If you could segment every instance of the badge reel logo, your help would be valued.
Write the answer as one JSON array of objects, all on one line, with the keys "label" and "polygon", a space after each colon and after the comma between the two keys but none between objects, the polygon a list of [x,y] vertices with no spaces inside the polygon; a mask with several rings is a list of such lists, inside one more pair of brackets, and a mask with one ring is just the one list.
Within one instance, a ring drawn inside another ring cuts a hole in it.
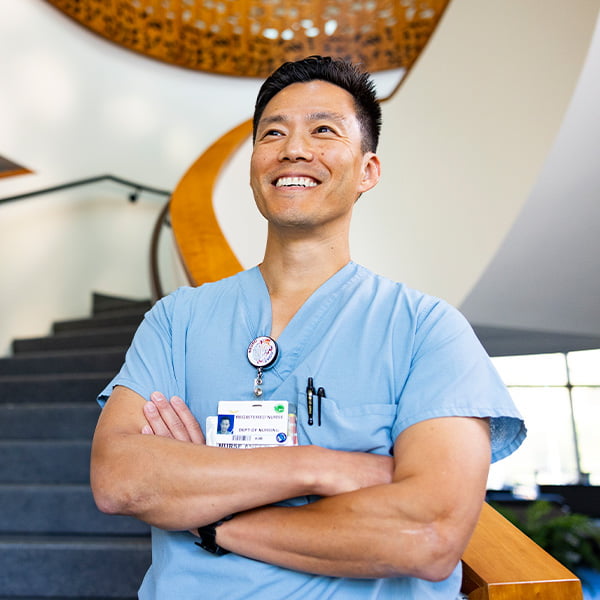
[{"label": "badge reel logo", "polygon": [[274,364],[277,358],[278,352],[277,342],[268,336],[259,336],[252,341],[249,346],[247,352],[247,357],[249,361],[257,370],[257,376],[254,383],[254,394],[258,397],[262,395],[262,390],[261,386],[263,382],[262,378],[263,372]]}]

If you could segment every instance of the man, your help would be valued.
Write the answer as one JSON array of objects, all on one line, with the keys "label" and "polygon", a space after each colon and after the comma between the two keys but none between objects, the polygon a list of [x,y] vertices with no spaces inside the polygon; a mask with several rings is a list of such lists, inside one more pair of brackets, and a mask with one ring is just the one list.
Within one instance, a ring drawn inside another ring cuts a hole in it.
[{"label": "man", "polygon": [[228,416],[219,417],[218,422],[219,433],[225,435],[232,433],[231,428],[231,418]]},{"label": "man", "polygon": [[[281,66],[264,84],[256,101],[250,182],[258,208],[269,224],[266,251],[261,265],[220,282],[180,290],[160,301],[146,316],[127,355],[125,366],[99,398],[107,400],[94,437],[91,475],[96,502],[103,512],[133,515],[153,525],[153,563],[142,584],[139,598],[342,599],[370,598],[455,599],[460,586],[460,558],[477,521],[484,497],[489,461],[511,453],[525,437],[523,425],[505,389],[463,316],[443,302],[378,276],[350,261],[349,228],[354,202],[380,180],[380,164],[376,152],[381,116],[371,80],[352,65],[328,58],[314,57]],[[207,446],[201,425],[217,413],[219,401],[258,402],[286,403],[297,420],[298,446],[234,448]]]}]

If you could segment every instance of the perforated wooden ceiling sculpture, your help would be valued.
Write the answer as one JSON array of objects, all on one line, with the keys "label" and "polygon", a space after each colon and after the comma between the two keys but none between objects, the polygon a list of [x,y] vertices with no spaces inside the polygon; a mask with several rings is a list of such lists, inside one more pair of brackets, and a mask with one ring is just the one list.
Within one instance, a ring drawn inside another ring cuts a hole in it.
[{"label": "perforated wooden ceiling sculpture", "polygon": [[51,4],[99,35],[132,50],[172,64],[196,70],[239,76],[265,77],[284,60],[296,60],[312,54],[330,55],[350,59],[372,72],[397,68],[409,69],[435,28],[449,0],[46,0]]}]

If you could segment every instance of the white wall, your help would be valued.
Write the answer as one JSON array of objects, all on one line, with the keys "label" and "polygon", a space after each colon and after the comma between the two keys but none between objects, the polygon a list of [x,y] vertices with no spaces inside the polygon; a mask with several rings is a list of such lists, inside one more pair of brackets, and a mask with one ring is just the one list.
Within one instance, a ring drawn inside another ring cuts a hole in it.
[{"label": "white wall", "polygon": [[[250,117],[259,81],[215,76],[172,67],[126,51],[88,32],[41,0],[0,0],[0,154],[32,169],[36,174],[0,179],[0,198],[78,179],[108,173],[171,191],[187,168],[210,143],[238,123]],[[0,205],[0,272],[2,291],[0,302],[0,355],[6,352],[11,338],[44,335],[53,320],[88,315],[91,290],[146,299],[150,293],[147,258],[152,227],[165,199],[145,193],[135,206],[127,202],[128,190],[109,184]]]},{"label": "white wall", "polygon": [[[385,170],[381,186],[360,200],[353,237],[354,257],[376,270],[456,302],[461,301],[491,257],[529,191],[544,156],[558,128],[586,50],[597,2],[548,0],[531,1],[453,0],[440,30],[397,97],[384,107],[385,131],[381,152]],[[36,174],[0,179],[0,197],[107,172],[170,190],[201,152],[218,137],[250,116],[259,81],[198,73],[152,61],[111,44],[80,27],[40,0],[0,0],[0,153],[34,170]],[[0,271],[2,291],[0,310],[0,354],[6,351],[11,338],[45,334],[52,320],[87,315],[91,291],[148,298],[147,251],[152,226],[163,200],[146,194],[136,206],[126,203],[127,192],[110,183],[100,187],[0,205]],[[253,211],[247,183],[247,160],[241,152],[226,171],[217,195],[216,210],[225,232],[245,267],[259,259],[262,251],[260,219],[250,228],[239,207]],[[175,276],[168,287],[179,284]]]},{"label": "white wall", "polygon": [[581,75],[559,133],[525,206],[484,274],[461,307],[473,322],[499,327],[541,330],[588,336],[600,336],[600,82],[600,26],[599,22]]},{"label": "white wall", "polygon": [[[594,29],[600,1],[537,0],[533,1],[452,0],[432,40],[396,96],[383,105],[383,133],[379,152],[382,159],[382,179],[376,188],[361,198],[356,206],[352,232],[353,258],[385,275],[458,304],[467,296],[493,257],[527,199],[556,136],[575,87]],[[261,254],[262,246],[254,240],[235,233],[240,211],[238,200],[247,196],[245,172],[243,179],[234,175],[246,169],[251,149],[248,143],[233,158],[216,190],[215,205],[223,230],[236,252]],[[248,228],[258,232],[261,223],[253,213],[250,200],[243,201],[241,210]]]}]

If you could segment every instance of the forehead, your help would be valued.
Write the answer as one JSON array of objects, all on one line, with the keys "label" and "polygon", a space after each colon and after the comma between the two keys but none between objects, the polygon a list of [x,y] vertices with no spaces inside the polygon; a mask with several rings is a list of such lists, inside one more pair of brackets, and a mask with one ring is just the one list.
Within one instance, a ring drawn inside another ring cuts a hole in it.
[{"label": "forehead", "polygon": [[356,112],[354,100],[351,94],[342,88],[334,84],[320,80],[314,80],[309,82],[299,82],[288,85],[275,95],[266,105],[259,123],[273,118],[284,117],[291,115],[301,115],[308,117],[314,115],[331,114],[343,119],[356,120]]}]

